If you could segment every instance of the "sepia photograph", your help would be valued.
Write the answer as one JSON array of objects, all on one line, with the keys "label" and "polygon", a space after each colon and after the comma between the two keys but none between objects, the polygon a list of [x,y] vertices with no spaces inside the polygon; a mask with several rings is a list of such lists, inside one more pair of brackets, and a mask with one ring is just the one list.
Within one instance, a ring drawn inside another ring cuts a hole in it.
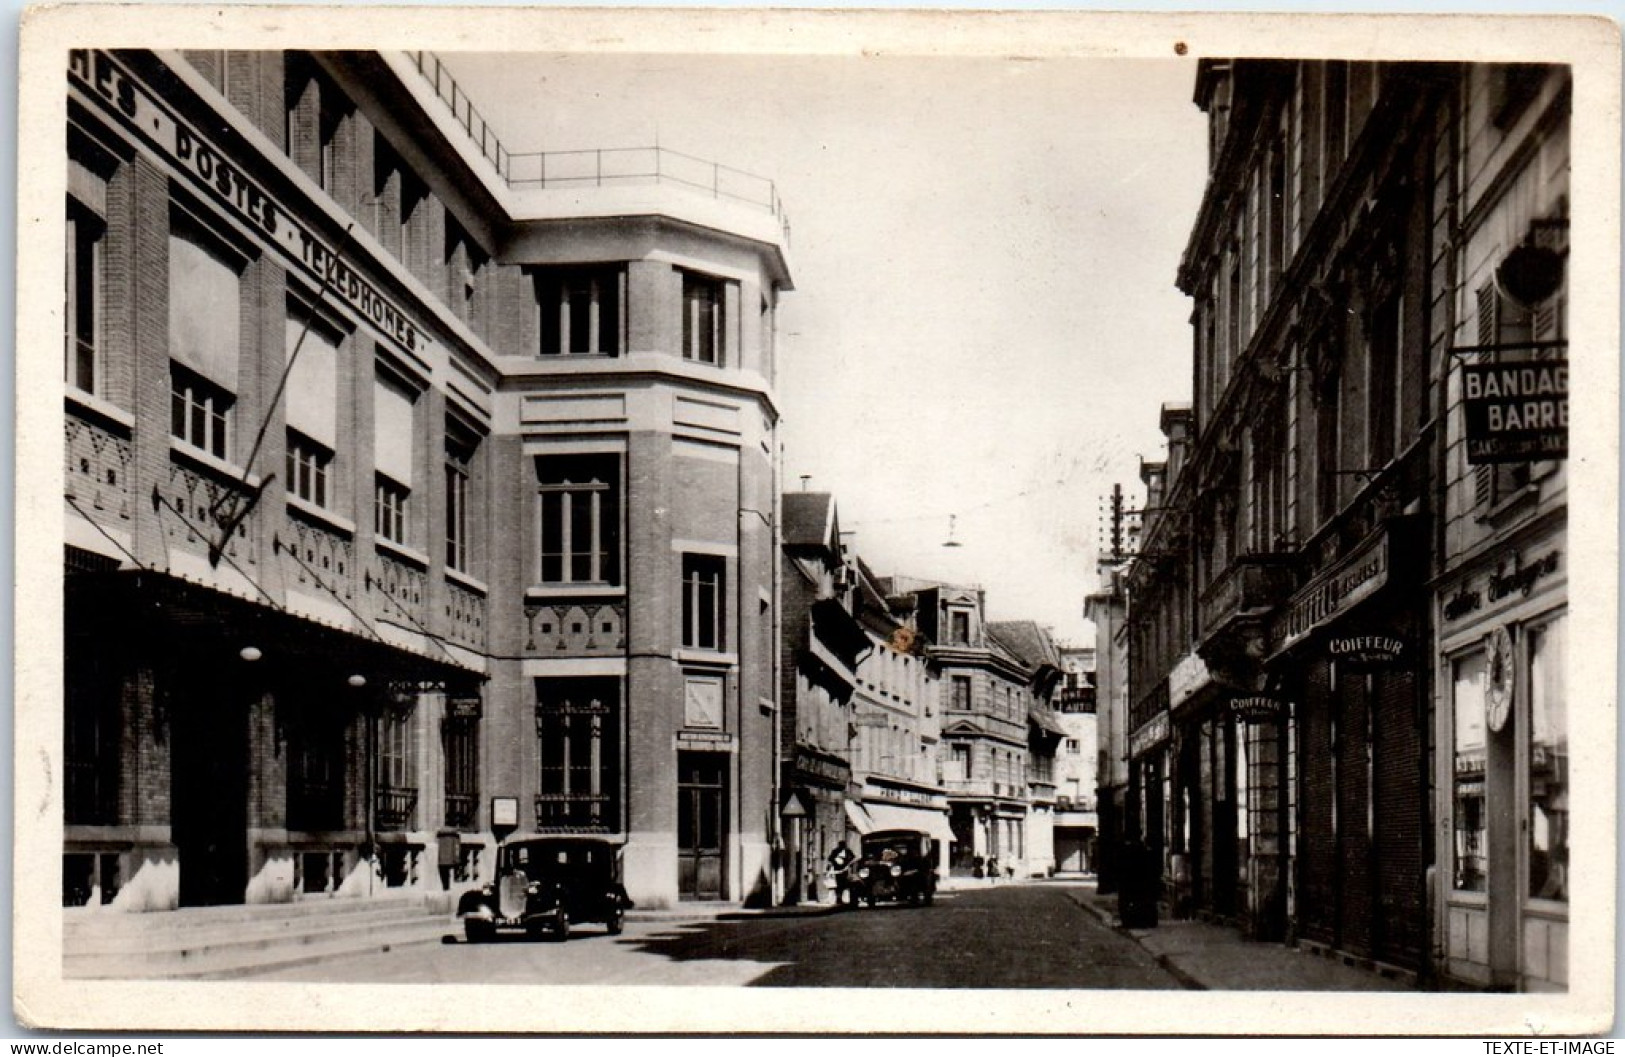
[{"label": "sepia photograph", "polygon": [[110,7],[83,3],[23,15],[19,175],[16,793],[13,1014],[24,1027],[76,1030],[644,1032],[1599,1034],[1615,1019],[1620,44],[1603,18],[734,10]]}]

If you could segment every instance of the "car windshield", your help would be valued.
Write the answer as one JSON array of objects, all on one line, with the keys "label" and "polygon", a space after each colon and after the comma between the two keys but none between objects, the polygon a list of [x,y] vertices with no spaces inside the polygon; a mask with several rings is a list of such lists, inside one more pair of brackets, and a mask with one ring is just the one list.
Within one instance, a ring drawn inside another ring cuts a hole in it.
[{"label": "car windshield", "polygon": [[912,857],[919,855],[919,839],[913,836],[904,835],[864,841],[865,857],[887,861]]},{"label": "car windshield", "polygon": [[546,878],[609,876],[612,867],[614,848],[607,845],[563,843],[521,843],[503,848],[502,864],[505,868],[522,872],[533,881]]}]

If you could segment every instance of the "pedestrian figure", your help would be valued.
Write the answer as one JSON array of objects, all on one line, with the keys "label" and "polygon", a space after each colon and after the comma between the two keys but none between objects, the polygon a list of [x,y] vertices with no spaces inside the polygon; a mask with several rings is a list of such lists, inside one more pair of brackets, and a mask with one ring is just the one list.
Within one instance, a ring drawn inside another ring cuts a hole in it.
[{"label": "pedestrian figure", "polygon": [[843,840],[832,850],[827,858],[828,867],[834,883],[834,896],[836,904],[840,905],[848,901],[847,896],[849,888],[850,868],[855,859],[855,855]]},{"label": "pedestrian figure", "polygon": [[987,858],[987,877],[995,884],[999,875],[999,865],[997,856]]}]

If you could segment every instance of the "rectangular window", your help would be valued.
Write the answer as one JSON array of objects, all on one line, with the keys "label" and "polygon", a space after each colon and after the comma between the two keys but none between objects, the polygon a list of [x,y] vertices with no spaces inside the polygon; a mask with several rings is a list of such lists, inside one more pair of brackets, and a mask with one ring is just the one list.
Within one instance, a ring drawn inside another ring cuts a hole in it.
[{"label": "rectangular window", "polygon": [[615,454],[541,456],[537,458],[541,582],[547,584],[619,584],[620,528],[620,457]]},{"label": "rectangular window", "polygon": [[380,373],[375,376],[374,399],[375,517],[375,533],[382,539],[402,545],[411,544],[409,505],[414,479],[414,448],[417,436],[415,426],[416,394]]},{"label": "rectangular window", "polygon": [[168,260],[169,352],[172,362],[172,432],[182,440],[221,458],[228,457],[229,410],[236,394],[241,330],[241,273],[244,261],[235,257],[194,219],[177,208],[173,210]]},{"label": "rectangular window", "polygon": [[972,706],[971,679],[966,676],[952,676],[950,708],[959,711],[969,711]]},{"label": "rectangular window", "polygon": [[951,761],[956,772],[959,780],[969,780],[972,776],[972,758],[969,744],[957,743],[951,746]]},{"label": "rectangular window", "polygon": [[619,829],[618,722],[620,686],[614,677],[538,678],[535,719],[538,751],[538,790],[535,807],[538,832],[613,832]]},{"label": "rectangular window", "polygon": [[1569,846],[1567,711],[1566,690],[1566,616],[1531,630],[1529,638],[1530,674],[1529,803],[1528,894],[1529,898],[1568,902],[1567,874]]},{"label": "rectangular window", "polygon": [[342,335],[336,327],[318,319],[309,305],[300,299],[289,298],[284,330],[286,370],[284,386],[287,426],[330,451],[337,450],[337,366]]},{"label": "rectangular window", "polygon": [[473,452],[470,446],[459,439],[449,435],[446,439],[444,472],[445,476],[445,562],[448,568],[465,572],[469,570],[469,491],[470,469]]},{"label": "rectangular window", "polygon": [[305,501],[321,507],[328,506],[329,486],[329,473],[333,452],[290,428],[287,433],[286,460],[287,491]]},{"label": "rectangular window", "polygon": [[682,561],[683,595],[682,645],[690,649],[722,650],[725,646],[724,624],[725,604],[725,559],[719,556],[696,554],[685,554]]},{"label": "rectangular window", "polygon": [[229,437],[230,413],[233,402],[231,394],[178,364],[171,364],[171,429],[172,435],[196,448],[222,459],[229,458]]},{"label": "rectangular window", "polygon": [[91,394],[96,392],[102,270],[101,246],[105,225],[101,218],[70,196],[67,201],[66,321],[65,379],[69,386]]},{"label": "rectangular window", "polygon": [[968,645],[970,641],[970,614],[962,610],[955,610],[950,612],[950,643],[957,645]]},{"label": "rectangular window", "polygon": [[1483,653],[1474,653],[1453,662],[1454,733],[1453,771],[1454,799],[1453,888],[1458,891],[1483,892],[1487,890],[1487,858],[1488,852],[1486,802],[1485,659]]},{"label": "rectangular window", "polygon": [[452,718],[444,720],[443,741],[445,757],[445,826],[460,830],[472,830],[478,826],[479,779],[479,761],[478,742],[479,722],[476,718]]},{"label": "rectangular window", "polygon": [[621,298],[622,272],[618,269],[603,268],[586,270],[548,270],[537,275],[537,294],[540,311],[541,355],[618,355],[621,349]]},{"label": "rectangular window", "polygon": [[343,725],[324,715],[306,712],[290,725],[287,736],[287,822],[289,830],[324,831],[343,829],[347,741]]},{"label": "rectangular window", "polygon": [[[1477,290],[1477,341],[1479,345],[1496,345],[1525,343],[1534,339],[1534,317],[1528,310],[1509,298],[1503,297],[1492,283],[1486,283]],[[1516,493],[1529,483],[1530,463],[1526,461],[1472,466],[1475,505],[1492,506]],[[1499,353],[1482,354],[1497,363],[1501,357]]]},{"label": "rectangular window", "polygon": [[415,828],[417,797],[416,708],[396,708],[386,709],[379,721],[375,817],[379,830],[407,830]]},{"label": "rectangular window", "polygon": [[1367,468],[1381,468],[1394,458],[1399,448],[1397,435],[1402,417],[1399,412],[1400,380],[1402,299],[1397,294],[1385,300],[1372,311],[1368,349]]},{"label": "rectangular window", "polygon": [[1081,745],[1079,739],[1067,738],[1065,744],[1065,749],[1068,755],[1078,755],[1081,751]]},{"label": "rectangular window", "polygon": [[1323,148],[1325,184],[1328,188],[1343,162],[1347,133],[1348,89],[1349,63],[1345,61],[1327,62],[1324,89],[1324,137]]},{"label": "rectangular window", "polygon": [[1336,514],[1340,501],[1341,479],[1336,472],[1341,465],[1341,378],[1334,367],[1324,378],[1318,380],[1316,393],[1315,416],[1316,440],[1315,457],[1317,492],[1319,515],[1324,520]]},{"label": "rectangular window", "polygon": [[683,273],[683,355],[685,359],[722,366],[724,362],[725,309],[724,282],[690,273]]},{"label": "rectangular window", "polygon": [[381,539],[402,545],[408,545],[407,512],[410,492],[405,488],[381,474],[375,478],[375,534]]}]

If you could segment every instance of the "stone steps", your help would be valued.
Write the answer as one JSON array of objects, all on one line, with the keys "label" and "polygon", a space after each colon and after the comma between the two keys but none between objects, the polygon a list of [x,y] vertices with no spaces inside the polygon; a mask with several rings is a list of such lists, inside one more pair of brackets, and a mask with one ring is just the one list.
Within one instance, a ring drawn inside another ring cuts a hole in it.
[{"label": "stone steps", "polygon": [[73,917],[64,923],[63,974],[71,978],[225,978],[344,956],[438,942],[457,928],[448,915],[429,909],[421,898],[383,900],[328,900],[269,906],[203,908],[143,914],[96,913]]}]

